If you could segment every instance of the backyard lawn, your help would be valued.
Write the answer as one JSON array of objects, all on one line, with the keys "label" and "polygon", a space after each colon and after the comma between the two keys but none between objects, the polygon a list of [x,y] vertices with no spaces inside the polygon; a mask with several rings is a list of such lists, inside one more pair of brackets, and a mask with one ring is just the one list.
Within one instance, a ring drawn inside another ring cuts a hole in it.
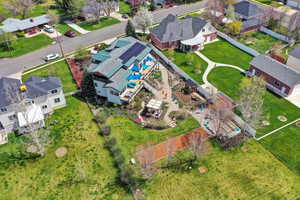
[{"label": "backyard lawn", "polygon": [[[7,163],[0,166],[1,181],[0,184],[0,199],[10,200],[21,199],[19,200],[32,199],[90,199],[113,200],[132,200],[131,195],[118,185],[117,180],[117,171],[114,166],[113,161],[110,155],[103,146],[104,142],[103,138],[99,134],[99,129],[93,121],[93,116],[85,103],[74,97],[67,97],[68,106],[55,111],[53,115],[49,117],[46,123],[51,132],[54,140],[48,149],[45,157],[34,160],[24,160],[17,163]],[[56,158],[55,153],[56,149],[63,146],[68,149],[67,155],[61,158]],[[0,147],[0,152],[2,152],[2,148],[8,150],[9,143]],[[51,122],[56,122],[55,125],[50,125]],[[19,155],[12,154],[11,157]]]},{"label": "backyard lawn", "polygon": [[99,29],[116,24],[117,24],[121,22],[117,19],[110,17],[104,17],[97,21],[85,21],[78,23],[79,26],[84,29],[89,31],[93,31]]},{"label": "backyard lawn", "polygon": [[[265,97],[264,106],[264,111],[266,120],[270,121],[270,126],[260,127],[257,133],[257,137],[265,134],[290,122],[295,120],[300,117],[300,109],[286,100],[277,96],[271,92],[267,92]],[[239,85],[241,81],[244,76],[238,71],[234,69],[230,68],[222,67],[218,67],[211,71],[208,77],[208,81],[216,87],[227,95],[235,100],[237,100],[239,96]],[[282,122],[277,119],[278,115],[283,115],[287,117],[288,121],[286,122]]]},{"label": "backyard lawn", "polygon": [[77,90],[77,87],[74,81],[68,66],[67,62],[63,60],[56,63],[30,73],[23,75],[22,79],[25,81],[32,76],[43,76],[41,77],[54,76],[60,78],[61,82],[62,81],[64,93],[72,92],[73,91]]},{"label": "backyard lawn", "polygon": [[250,32],[252,33],[248,33],[242,36],[241,37],[239,41],[249,47],[254,49],[260,53],[264,53],[269,50],[271,49],[271,47],[275,44],[281,45],[283,44],[281,41],[274,38],[266,34],[259,32]]},{"label": "backyard lawn", "polygon": [[11,51],[5,50],[0,48],[0,58],[3,57],[15,57],[20,56],[33,51],[37,50],[41,48],[49,45],[52,43],[52,39],[46,35],[44,34],[39,34],[39,35],[29,38],[19,38],[13,41],[12,44]]},{"label": "backyard lawn", "polygon": [[213,61],[219,63],[229,64],[233,65],[238,66],[245,70],[249,68],[249,64],[253,57],[252,56],[237,48],[232,45],[224,40],[220,39],[220,41],[215,42],[205,45],[204,49],[200,51],[203,54]]},{"label": "backyard lawn", "polygon": [[[168,199],[172,200],[195,199],[199,200],[214,199],[240,199],[247,200],[258,199],[262,200],[269,199],[294,199],[299,197],[300,187],[300,179],[272,155],[259,144],[253,140],[244,144],[249,148],[248,152],[243,152],[239,147],[226,151],[222,150],[214,145],[211,152],[205,155],[194,165],[193,169],[184,171],[180,170],[159,170],[158,174],[150,181],[146,182],[145,193],[149,200],[163,200]],[[203,174],[199,174],[198,167],[200,166],[207,167],[207,172]]]},{"label": "backyard lawn", "polygon": [[125,14],[129,15],[131,11],[131,7],[130,6],[127,2],[123,1],[119,1],[119,13],[121,14]]},{"label": "backyard lawn", "polygon": [[175,136],[180,135],[199,127],[198,122],[193,118],[191,116],[174,128],[170,129],[160,130],[161,131],[156,130],[146,129],[137,125],[132,121],[125,117],[119,116],[110,117],[105,124],[111,126],[111,135],[117,139],[118,144],[125,156],[129,160],[135,154],[139,145],[144,145],[148,142],[155,144],[159,143],[167,139],[168,136]]},{"label": "backyard lawn", "polygon": [[[174,65],[175,64],[188,74],[188,75],[200,84],[203,84],[202,76],[206,69],[208,65],[208,64],[197,55],[194,53],[191,54],[193,58],[192,61],[193,62],[189,65],[188,66],[186,57],[187,55],[188,54],[177,51],[174,51],[173,61]],[[166,51],[162,52],[167,56],[168,56],[168,52]],[[197,67],[198,65],[198,69]]]}]

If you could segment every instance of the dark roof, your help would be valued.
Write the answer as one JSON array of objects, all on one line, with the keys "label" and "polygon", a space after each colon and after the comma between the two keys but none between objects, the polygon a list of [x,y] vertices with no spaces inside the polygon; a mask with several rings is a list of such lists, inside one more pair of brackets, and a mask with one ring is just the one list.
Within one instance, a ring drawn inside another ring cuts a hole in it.
[{"label": "dark roof", "polygon": [[290,55],[296,58],[300,59],[300,46],[298,46],[298,47],[291,51],[289,54]]},{"label": "dark roof", "polygon": [[252,19],[247,20],[243,22],[241,23],[243,23],[242,26],[242,30],[257,26],[261,24],[261,21],[258,19],[254,18]]},{"label": "dark roof", "polygon": [[239,3],[234,4],[235,12],[241,15],[242,15],[247,18],[256,16],[261,11],[257,5],[253,3],[246,1],[240,1],[242,2],[237,2]]},{"label": "dark roof", "polygon": [[300,72],[298,72],[286,65],[268,56],[264,55],[260,55],[253,58],[253,59],[250,63],[250,65],[252,65],[258,69],[266,73],[280,81],[291,87],[294,87],[299,81],[300,83]]},{"label": "dark roof", "polygon": [[130,60],[130,58],[135,57],[137,57],[146,47],[146,46],[138,42],[135,42],[137,43],[133,43],[135,44],[133,45],[119,57],[122,61],[123,65],[124,64]]},{"label": "dark roof", "polygon": [[181,20],[178,19],[175,15],[171,14],[170,14],[165,18],[163,19],[161,23],[157,26],[151,29],[150,30],[150,31],[156,38],[162,42],[174,41],[181,40],[185,40],[190,39],[195,37],[208,22],[198,17],[191,17],[189,16]]},{"label": "dark roof", "polygon": [[12,97],[14,93],[19,91],[19,88],[21,84],[20,80],[11,78],[3,77],[4,78],[0,78],[0,107],[5,107],[13,103],[14,100],[11,99],[11,95]]}]

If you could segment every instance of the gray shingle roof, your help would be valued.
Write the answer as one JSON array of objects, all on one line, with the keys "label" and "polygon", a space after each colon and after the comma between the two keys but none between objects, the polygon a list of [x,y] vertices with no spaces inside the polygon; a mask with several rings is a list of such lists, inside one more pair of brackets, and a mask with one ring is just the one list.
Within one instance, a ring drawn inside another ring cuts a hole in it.
[{"label": "gray shingle roof", "polygon": [[258,69],[266,73],[280,81],[291,87],[294,87],[299,81],[300,83],[300,72],[298,72],[286,65],[277,61],[277,60],[271,58],[271,57],[264,55],[260,55],[253,58],[253,59],[250,63],[250,65],[252,65]]},{"label": "gray shingle roof", "polygon": [[[17,92],[19,91],[19,87],[21,84],[20,80],[11,78],[3,77],[1,78],[0,79],[0,107],[5,107],[13,103],[13,101],[11,98],[15,92]],[[10,95],[11,93],[12,95]]]},{"label": "gray shingle roof", "polygon": [[247,1],[243,1],[239,2],[235,4],[234,3],[235,12],[239,14],[245,16],[243,17],[250,18],[256,16],[261,11],[259,7],[255,4]]},{"label": "gray shingle roof", "polygon": [[298,47],[291,51],[289,54],[290,55],[296,58],[300,59],[300,46],[298,46]]},{"label": "gray shingle roof", "polygon": [[195,37],[200,31],[208,22],[200,18],[196,17],[191,17],[189,16],[181,20],[178,19],[175,15],[171,14],[170,14],[165,18],[163,19],[161,23],[157,26],[151,29],[150,30],[150,31],[156,38],[162,42],[167,42],[171,41],[184,40],[190,39]]},{"label": "gray shingle roof", "polygon": [[254,19],[250,19],[243,22],[242,26],[242,30],[257,26],[261,24],[261,23],[259,19],[253,18]]},{"label": "gray shingle roof", "polygon": [[3,26],[0,26],[0,29],[4,29],[2,30],[6,32],[11,32],[20,31],[34,27],[48,23],[51,21],[49,17],[46,15],[41,15],[41,16],[30,18],[29,18],[22,20],[13,18],[9,18],[5,20],[2,22]]}]

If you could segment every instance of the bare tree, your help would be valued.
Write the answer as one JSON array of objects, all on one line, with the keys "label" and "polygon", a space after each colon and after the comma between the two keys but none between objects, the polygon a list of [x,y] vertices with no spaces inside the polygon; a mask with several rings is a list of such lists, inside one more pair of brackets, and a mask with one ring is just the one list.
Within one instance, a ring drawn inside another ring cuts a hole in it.
[{"label": "bare tree", "polygon": [[4,8],[5,8],[14,16],[21,15],[21,16],[23,19],[27,17],[28,17],[29,14],[35,3],[31,0],[14,0],[10,1],[4,1],[3,4]]},{"label": "bare tree", "polygon": [[173,160],[173,155],[176,151],[176,142],[175,138],[168,138],[166,142],[166,147],[167,161],[167,165],[170,165]]},{"label": "bare tree", "polygon": [[116,1],[104,0],[89,0],[82,9],[83,16],[84,15],[90,15],[95,19],[99,19],[103,16],[110,16],[113,11],[115,11],[117,4],[117,2]]},{"label": "bare tree", "polygon": [[203,144],[205,139],[203,135],[204,134],[198,133],[195,133],[191,134],[188,138],[189,147],[190,151],[195,155],[193,156],[197,159],[200,158],[204,151],[204,146]]},{"label": "bare tree", "polygon": [[137,28],[139,28],[145,33],[148,29],[153,23],[153,16],[147,9],[143,8],[140,9],[140,10],[134,18],[134,20],[137,26]]},{"label": "bare tree", "polygon": [[225,5],[228,3],[224,0],[209,0],[208,2],[207,0],[206,11],[206,12],[208,16],[211,20],[213,24],[214,24],[218,23],[219,19],[223,18],[225,14]]},{"label": "bare tree", "polygon": [[240,87],[240,97],[238,103],[239,109],[246,123],[250,126],[254,128],[256,128],[260,123],[263,117],[263,112],[264,96],[266,92],[265,86],[266,84],[263,78],[259,77],[255,77],[250,79],[248,78],[243,79],[241,84]]}]

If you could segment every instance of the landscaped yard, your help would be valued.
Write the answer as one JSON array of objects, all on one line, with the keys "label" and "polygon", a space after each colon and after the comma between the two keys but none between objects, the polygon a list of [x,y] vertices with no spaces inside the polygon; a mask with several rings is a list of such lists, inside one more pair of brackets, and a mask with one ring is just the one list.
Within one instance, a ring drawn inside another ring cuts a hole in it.
[{"label": "landscaped yard", "polygon": [[[188,54],[177,51],[175,51],[173,56],[172,59],[173,62],[184,71],[192,78],[200,84],[203,84],[202,76],[206,69],[208,65],[208,64],[197,55],[194,53],[191,54],[192,58],[193,56],[192,62],[189,66],[187,63],[186,55]],[[168,52],[166,51],[162,52],[167,56],[168,56]]]},{"label": "landscaped yard", "polygon": [[66,61],[61,61],[43,68],[27,74],[23,75],[22,79],[25,81],[32,76],[43,76],[41,77],[54,76],[60,78],[60,81],[61,79],[63,85],[63,89],[65,93],[71,92],[77,90],[77,87],[74,81],[70,71],[68,65]]},{"label": "landscaped yard", "polygon": [[[163,200],[168,199],[172,200],[193,199],[201,200],[210,199],[241,199],[245,200],[260,199],[294,199],[299,196],[300,188],[300,179],[280,162],[269,152],[253,140],[244,144],[249,148],[249,152],[243,152],[239,147],[226,151],[222,150],[215,146],[212,148],[211,152],[207,154],[194,165],[192,170],[160,170],[153,180],[146,182],[146,186],[145,193],[149,200]],[[203,174],[199,174],[198,167],[201,166],[207,167],[207,172]]]},{"label": "landscaped yard", "polygon": [[[10,200],[21,199],[19,200],[32,199],[84,199],[119,200],[132,200],[131,194],[127,192],[117,184],[117,171],[114,166],[113,161],[109,153],[103,146],[104,142],[103,138],[99,134],[99,129],[93,121],[93,116],[86,104],[80,100],[73,97],[67,97],[68,106],[55,111],[53,115],[49,117],[46,124],[51,131],[51,134],[54,140],[48,149],[45,157],[34,160],[24,160],[17,163],[12,163],[5,162],[5,165],[1,164],[0,169],[1,178],[0,185],[0,199]],[[56,158],[55,153],[56,149],[63,146],[67,148],[68,154],[61,158]],[[4,149],[9,150],[9,143],[0,147],[0,152]],[[17,154],[11,154],[11,159],[15,156],[21,156]],[[48,125],[52,122],[56,122],[56,125]]]},{"label": "landscaped yard", "polygon": [[229,64],[233,65],[238,66],[245,70],[249,68],[249,64],[253,57],[252,56],[237,48],[232,45],[224,40],[220,39],[220,41],[215,42],[205,45],[205,48],[200,52],[203,54],[213,61],[219,63]]},{"label": "landscaped yard", "polygon": [[[271,92],[267,92],[265,97],[264,106],[265,118],[270,122],[270,126],[260,127],[257,133],[257,136],[261,136],[294,120],[300,117],[300,109],[286,100],[277,96]],[[211,71],[208,77],[208,81],[220,90],[232,98],[237,100],[239,96],[238,90],[239,92],[239,85],[241,80],[244,76],[238,71],[234,69],[223,67],[218,67]],[[276,118],[281,115],[286,116],[288,120],[287,122],[281,122]]]},{"label": "landscaped yard", "polygon": [[239,41],[247,46],[256,50],[260,53],[264,53],[269,50],[270,50],[273,45],[283,45],[283,43],[281,41],[274,38],[266,34],[259,32],[250,32],[252,33],[248,33],[242,36],[241,37]]},{"label": "landscaped yard", "polygon": [[19,38],[17,39],[12,42],[11,51],[5,50],[0,48],[0,58],[3,57],[15,57],[23,55],[30,52],[34,51],[51,44],[52,43],[52,39],[46,35],[44,34],[39,34],[39,35],[29,38]]},{"label": "landscaped yard", "polygon": [[180,123],[175,128],[162,130],[158,131],[159,130],[146,129],[137,125],[132,121],[125,117],[119,116],[110,117],[105,124],[111,126],[111,135],[117,139],[118,144],[125,156],[128,161],[136,152],[138,146],[147,144],[147,142],[151,142],[151,144],[156,144],[166,140],[168,136],[175,136],[180,135],[199,127],[198,122],[194,118],[190,117]]},{"label": "landscaped yard", "polygon": [[127,2],[123,1],[119,1],[119,13],[121,14],[125,14],[129,15],[131,11],[131,7],[130,6]]},{"label": "landscaped yard", "polygon": [[77,24],[84,29],[89,31],[93,31],[99,29],[116,24],[121,22],[119,20],[111,17],[104,17],[97,21],[84,21]]}]

